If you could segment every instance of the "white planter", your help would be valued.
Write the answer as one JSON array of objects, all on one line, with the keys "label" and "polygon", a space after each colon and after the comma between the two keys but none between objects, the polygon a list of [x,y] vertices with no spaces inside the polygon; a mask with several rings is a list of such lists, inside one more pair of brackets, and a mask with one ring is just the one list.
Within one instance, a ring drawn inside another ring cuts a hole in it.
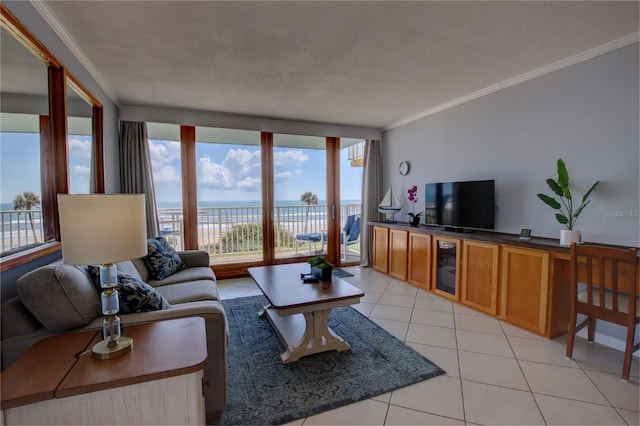
[{"label": "white planter", "polygon": [[581,238],[580,231],[576,230],[572,230],[562,229],[560,235],[560,245],[566,246],[570,246],[572,242],[579,243]]}]

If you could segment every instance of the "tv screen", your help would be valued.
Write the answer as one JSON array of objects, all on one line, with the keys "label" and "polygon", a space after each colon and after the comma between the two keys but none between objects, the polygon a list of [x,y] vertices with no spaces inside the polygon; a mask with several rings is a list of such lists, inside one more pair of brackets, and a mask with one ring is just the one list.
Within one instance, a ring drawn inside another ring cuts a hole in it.
[{"label": "tv screen", "polygon": [[425,220],[427,224],[439,225],[460,230],[457,228],[494,229],[495,201],[495,180],[482,180],[476,181],[429,183],[425,184]]}]

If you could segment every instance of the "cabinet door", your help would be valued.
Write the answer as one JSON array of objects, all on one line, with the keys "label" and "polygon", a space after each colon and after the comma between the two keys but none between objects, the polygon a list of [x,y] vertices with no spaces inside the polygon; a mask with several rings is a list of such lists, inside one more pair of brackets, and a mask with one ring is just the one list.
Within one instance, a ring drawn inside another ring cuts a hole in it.
[{"label": "cabinet door", "polygon": [[501,268],[502,272],[500,317],[514,324],[540,334],[545,334],[547,319],[547,309],[549,278],[549,267],[550,257],[549,252],[505,246],[502,249]]},{"label": "cabinet door", "polygon": [[486,243],[469,240],[465,240],[463,244],[461,286],[461,302],[469,306],[494,316],[497,312],[498,282],[499,272],[498,268],[499,258],[499,246],[495,244]]},{"label": "cabinet door", "polygon": [[408,238],[408,232],[403,230],[391,229],[389,233],[389,275],[390,275],[401,280],[407,280],[407,260]]},{"label": "cabinet door", "polygon": [[382,272],[386,274],[388,271],[388,253],[389,249],[388,245],[389,239],[389,229],[385,227],[376,227],[373,228],[373,268],[378,271]]},{"label": "cabinet door", "polygon": [[409,232],[409,238],[408,261],[408,275],[407,280],[411,283],[425,289],[430,289],[430,273],[431,251],[431,236],[427,234]]},{"label": "cabinet door", "polygon": [[438,294],[454,300],[459,300],[459,275],[461,258],[459,254],[459,249],[461,245],[461,240],[453,238],[434,236],[432,246],[432,287],[434,292]]}]

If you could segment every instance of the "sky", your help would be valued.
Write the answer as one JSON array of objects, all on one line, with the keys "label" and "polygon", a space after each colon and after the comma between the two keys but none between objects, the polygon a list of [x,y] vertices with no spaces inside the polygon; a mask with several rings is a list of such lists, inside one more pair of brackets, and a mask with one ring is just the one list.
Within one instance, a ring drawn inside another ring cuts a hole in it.
[{"label": "sky", "polygon": [[[29,191],[41,196],[40,162],[39,133],[15,133],[1,132],[0,137],[0,203],[12,203],[17,195]],[[70,193],[89,193],[90,166],[91,160],[91,136],[77,135],[69,135],[70,188]]]},{"label": "sky", "polygon": [[[261,201],[261,169],[260,150],[258,146],[205,143],[196,143],[197,193],[199,202],[232,201]],[[12,203],[17,195],[29,190],[41,196],[39,137],[37,133],[6,133],[0,133],[0,203]],[[276,200],[299,200],[303,192],[312,191],[321,201],[326,199],[325,150],[275,147],[274,152],[274,191]],[[181,197],[180,143],[174,141],[151,140],[149,144],[157,201],[180,203]],[[91,136],[69,135],[70,193],[89,193],[91,149]],[[360,200],[362,167],[351,167],[347,159],[347,149],[341,150],[341,200]]]},{"label": "sky", "polygon": [[[196,154],[197,196],[199,202],[230,201],[261,201],[261,163],[260,150],[258,146],[205,143],[196,143]],[[326,200],[325,150],[275,147],[274,152],[274,191],[276,200],[299,200],[303,193],[310,191],[317,195],[320,200]],[[181,199],[180,172],[180,146],[178,142],[170,141],[150,140],[150,152],[158,202],[175,202]],[[346,200],[360,200],[362,167],[351,167],[347,159],[347,149],[341,151],[341,199]]]}]

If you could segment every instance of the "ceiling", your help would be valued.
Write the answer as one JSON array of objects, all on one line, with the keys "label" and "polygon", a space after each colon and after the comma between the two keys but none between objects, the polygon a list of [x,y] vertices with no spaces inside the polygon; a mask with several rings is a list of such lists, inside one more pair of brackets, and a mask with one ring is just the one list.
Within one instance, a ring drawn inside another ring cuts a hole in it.
[{"label": "ceiling", "polygon": [[464,97],[514,81],[531,72],[607,44],[618,47],[638,40],[638,2],[588,1],[423,2],[269,1],[250,2],[244,1],[51,1],[35,6],[79,56],[94,77],[117,104],[163,106],[386,129]]}]

